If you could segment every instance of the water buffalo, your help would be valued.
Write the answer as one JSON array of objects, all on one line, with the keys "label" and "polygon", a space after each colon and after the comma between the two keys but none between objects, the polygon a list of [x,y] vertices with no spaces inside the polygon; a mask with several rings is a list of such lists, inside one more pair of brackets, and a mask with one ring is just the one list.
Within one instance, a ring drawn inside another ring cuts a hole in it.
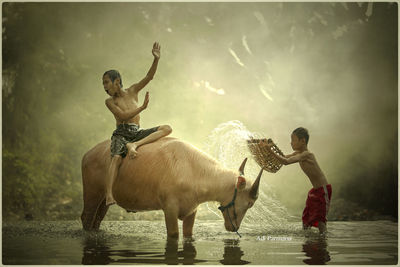
[{"label": "water buffalo", "polygon": [[[191,145],[175,138],[165,137],[155,142],[143,146],[138,149],[139,155],[134,159],[124,158],[113,186],[113,195],[118,205],[129,211],[136,211],[163,210],[166,224],[168,237],[178,238],[179,234],[178,225],[178,219],[183,220],[183,237],[191,237],[197,206],[203,202],[216,201],[220,203],[227,231],[237,231],[246,212],[257,201],[259,184],[262,170],[253,184],[246,182],[243,171],[247,158],[243,162],[238,172],[225,168],[210,156]],[[110,140],[100,143],[86,153],[82,160],[82,174],[84,207],[81,217],[84,230],[97,230],[108,209],[105,203],[105,184],[107,169],[111,159],[110,152]]]}]

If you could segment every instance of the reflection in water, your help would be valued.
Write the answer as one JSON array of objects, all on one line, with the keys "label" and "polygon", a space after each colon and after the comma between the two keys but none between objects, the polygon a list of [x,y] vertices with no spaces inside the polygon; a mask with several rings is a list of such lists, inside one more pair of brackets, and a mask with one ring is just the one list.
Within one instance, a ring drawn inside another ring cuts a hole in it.
[{"label": "reflection in water", "polygon": [[239,245],[240,241],[236,239],[225,239],[224,242],[224,250],[223,259],[219,262],[225,265],[237,265],[241,264],[241,265],[250,263],[250,262],[242,260],[241,258],[244,254]]},{"label": "reflection in water", "polygon": [[[263,233],[252,229],[258,229],[258,224],[248,224],[246,229],[247,233],[241,240],[222,240],[226,238],[236,238],[230,233],[221,233],[222,229],[220,223],[198,222],[198,232],[196,241],[187,242],[169,243],[164,239],[165,229],[164,221],[152,222],[139,221],[131,222],[104,222],[106,231],[102,230],[92,233],[81,230],[81,223],[66,221],[64,222],[23,222],[3,223],[2,236],[2,254],[3,264],[10,265],[65,265],[88,264],[104,265],[109,264],[170,264],[174,263],[183,264],[264,264],[284,265],[301,264],[347,264],[390,265],[397,264],[398,258],[398,223],[386,221],[360,222],[331,222],[329,240],[318,239],[318,233],[312,231],[311,236],[304,238],[303,231],[296,228],[297,222],[289,225],[294,231],[288,231],[273,228],[268,234],[272,237],[293,236],[292,241],[279,241],[264,239]],[[145,226],[151,226],[150,231]]]},{"label": "reflection in water", "polygon": [[175,265],[180,263],[187,264],[192,264],[202,262],[207,262],[204,260],[195,260],[195,258],[197,254],[197,252],[195,248],[193,240],[184,240],[183,243],[183,249],[182,251],[178,251],[178,241],[174,240],[168,240],[165,249],[165,263],[168,264],[175,264]]},{"label": "reflection in water", "polygon": [[167,240],[165,247],[165,252],[163,255],[156,247],[154,251],[145,251],[121,250],[112,249],[107,243],[106,241],[94,236],[90,236],[86,237],[83,249],[83,257],[81,263],[86,265],[99,264],[103,265],[110,264],[121,264],[123,263],[138,264],[192,264],[206,262],[206,260],[196,260],[195,258],[197,253],[194,244],[193,240],[183,240],[183,250],[179,251],[178,248],[178,240]]},{"label": "reflection in water", "polygon": [[329,251],[327,251],[327,242],[325,237],[317,237],[319,238],[307,239],[303,245],[303,250],[301,251],[305,252],[305,255],[311,258],[305,259],[302,261],[307,264],[316,264],[320,265],[324,264],[329,261],[330,261],[330,258]]},{"label": "reflection in water", "polygon": [[101,264],[105,265],[110,263],[114,261],[108,256],[110,255],[109,251],[109,247],[102,244],[101,243],[99,244],[96,239],[89,238],[85,238],[85,243],[83,249],[83,253],[82,264],[88,264],[86,265],[95,264]]}]

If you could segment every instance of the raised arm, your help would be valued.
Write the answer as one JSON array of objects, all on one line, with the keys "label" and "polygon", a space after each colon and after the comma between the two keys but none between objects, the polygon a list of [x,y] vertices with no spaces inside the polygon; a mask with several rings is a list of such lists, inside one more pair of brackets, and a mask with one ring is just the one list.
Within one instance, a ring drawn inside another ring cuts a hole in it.
[{"label": "raised arm", "polygon": [[147,74],[142,80],[137,83],[132,85],[128,90],[137,93],[147,85],[153,78],[156,72],[158,64],[158,62],[160,58],[160,51],[161,47],[157,41],[153,45],[152,53],[154,57],[153,63],[152,64]]},{"label": "raised arm", "polygon": [[146,109],[149,102],[149,94],[150,93],[146,92],[145,99],[142,106],[139,107],[135,109],[132,109],[124,111],[120,108],[113,102],[111,98],[107,99],[105,102],[106,105],[109,109],[114,115],[115,117],[121,121],[127,121],[131,119],[137,115],[142,111]]}]

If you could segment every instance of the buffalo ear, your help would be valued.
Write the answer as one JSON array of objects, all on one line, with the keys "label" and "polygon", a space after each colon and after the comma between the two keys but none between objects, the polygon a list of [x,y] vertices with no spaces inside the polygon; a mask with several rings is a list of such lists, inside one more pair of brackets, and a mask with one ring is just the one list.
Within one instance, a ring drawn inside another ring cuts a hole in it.
[{"label": "buffalo ear", "polygon": [[262,175],[263,170],[262,167],[257,177],[250,190],[249,194],[252,199],[257,199],[258,197],[259,187],[260,179]]},{"label": "buffalo ear", "polygon": [[246,179],[244,177],[240,176],[238,178],[236,187],[240,190],[245,188],[246,184]]}]

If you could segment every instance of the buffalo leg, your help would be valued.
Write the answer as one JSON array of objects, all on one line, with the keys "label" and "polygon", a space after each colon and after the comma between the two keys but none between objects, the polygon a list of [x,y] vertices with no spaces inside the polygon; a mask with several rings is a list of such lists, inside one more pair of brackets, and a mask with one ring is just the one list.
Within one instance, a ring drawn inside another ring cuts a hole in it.
[{"label": "buffalo leg", "polygon": [[81,219],[84,230],[93,230],[95,229],[95,225],[96,219],[98,216],[98,212],[100,211],[102,203],[105,198],[106,197],[102,194],[96,195],[91,195],[89,198],[88,194],[84,194],[84,208],[81,217]]},{"label": "buffalo leg", "polygon": [[106,199],[104,198],[96,212],[95,219],[93,226],[94,230],[98,230],[100,226],[100,224],[104,218],[108,210],[109,206],[110,205],[106,205]]},{"label": "buffalo leg", "polygon": [[172,208],[164,210],[165,220],[167,231],[168,238],[177,239],[179,238],[178,219],[177,212],[175,208]]},{"label": "buffalo leg", "polygon": [[186,237],[192,237],[193,231],[193,227],[197,210],[190,215],[185,218],[184,218],[182,227],[183,229],[183,236]]}]

